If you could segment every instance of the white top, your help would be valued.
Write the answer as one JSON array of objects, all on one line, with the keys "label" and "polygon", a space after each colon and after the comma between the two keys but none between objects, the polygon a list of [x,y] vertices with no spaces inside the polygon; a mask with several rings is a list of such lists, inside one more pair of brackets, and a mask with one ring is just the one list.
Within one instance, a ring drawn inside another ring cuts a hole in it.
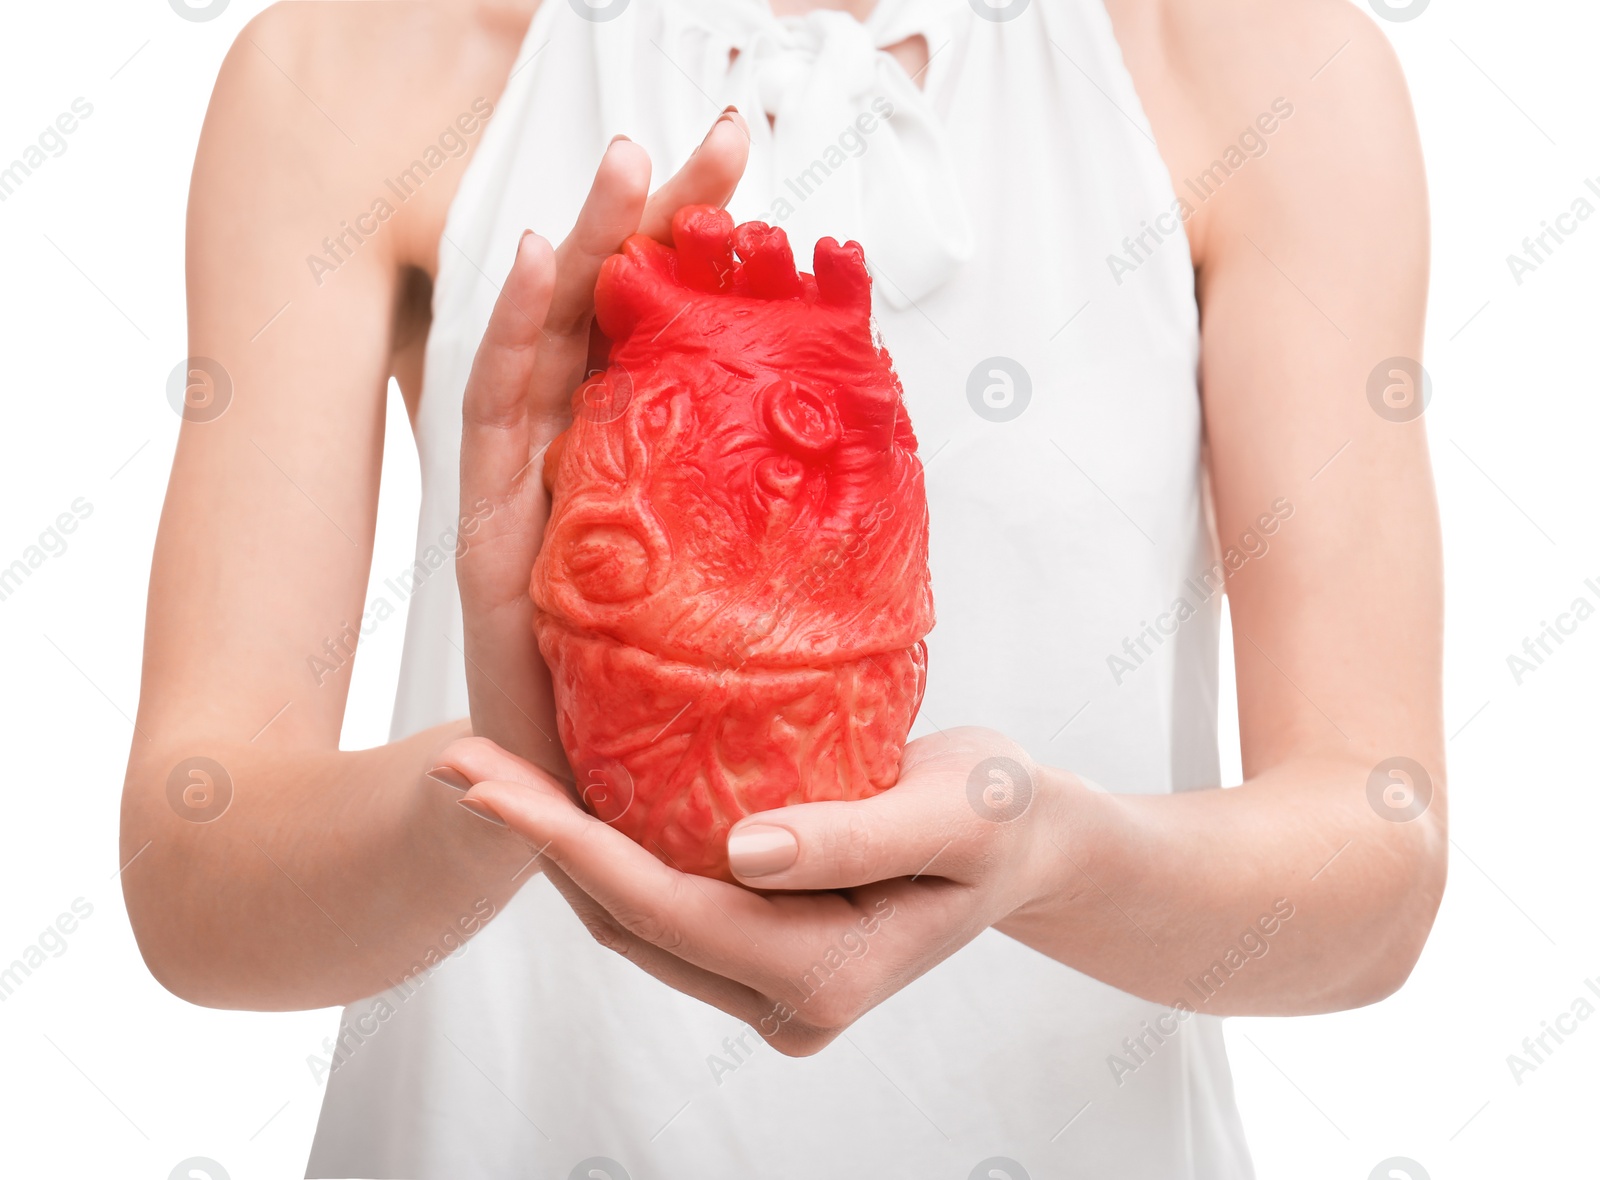
[{"label": "white top", "polygon": [[[1100,0],[1015,0],[1010,20],[972,0],[883,0],[865,27],[835,11],[778,23],[761,0],[616,0],[608,11],[573,0],[545,0],[447,219],[417,424],[423,494],[418,549],[451,541],[457,510],[461,394],[482,330],[524,227],[558,242],[572,225],[609,137],[624,132],[650,151],[658,183],[682,164],[720,108],[736,101],[750,120],[754,157],[730,211],[784,225],[805,267],[816,236],[857,237],[874,267],[876,320],[898,368],[927,471],[936,626],[929,638],[929,685],[914,735],[968,723],[1001,729],[1043,762],[1068,768],[1118,793],[1217,787],[1216,710],[1217,602],[1202,577],[1214,560],[1201,494],[1198,317],[1184,235],[1151,231],[1131,266],[1123,243],[1173,208],[1171,185]],[[836,1177],[1115,1177],[1119,1180],[1234,1180],[1251,1176],[1216,1017],[1187,1017],[1105,986],[991,930],[869,1014],[816,1057],[785,1059],[739,1021],[667,987],[594,942],[547,880],[537,876],[460,952],[423,977],[347,1010],[307,1175],[456,1180],[606,1176],[610,1180],[831,1180]],[[412,598],[393,736],[467,714],[458,593],[446,567]],[[920,31],[933,53],[920,92],[882,47]],[[1178,599],[1195,612],[1173,628]]]}]

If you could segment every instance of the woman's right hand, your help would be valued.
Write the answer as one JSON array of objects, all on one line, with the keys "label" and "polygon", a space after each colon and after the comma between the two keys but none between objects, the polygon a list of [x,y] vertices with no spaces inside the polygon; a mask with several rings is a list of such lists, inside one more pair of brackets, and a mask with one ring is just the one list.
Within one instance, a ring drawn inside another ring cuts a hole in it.
[{"label": "woman's right hand", "polygon": [[669,242],[671,216],[681,205],[726,203],[743,173],[750,139],[742,118],[731,108],[719,117],[698,149],[663,188],[648,196],[651,164],[643,148],[621,137],[609,144],[573,230],[557,249],[530,230],[522,239],[475,358],[464,395],[461,461],[461,517],[478,521],[476,531],[463,535],[456,566],[463,611],[466,671],[473,731],[566,780],[571,778],[556,732],[550,679],[535,642],[529,581],[550,508],[542,477],[543,451],[571,420],[570,396],[585,375],[595,285],[601,264],[635,231]]}]

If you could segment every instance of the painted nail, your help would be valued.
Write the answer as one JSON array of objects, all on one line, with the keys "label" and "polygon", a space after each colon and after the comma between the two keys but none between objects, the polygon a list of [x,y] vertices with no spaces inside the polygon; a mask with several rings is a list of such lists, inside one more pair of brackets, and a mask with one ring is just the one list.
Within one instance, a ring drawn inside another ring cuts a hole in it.
[{"label": "painted nail", "polygon": [[730,866],[736,875],[749,878],[765,876],[780,872],[792,866],[798,857],[798,844],[792,832],[779,826],[757,824],[740,828],[729,836],[727,847]]},{"label": "painted nail", "polygon": [[427,772],[427,777],[453,790],[466,792],[473,786],[472,782],[458,770],[449,766],[438,766]]},{"label": "painted nail", "polygon": [[475,799],[469,798],[458,799],[458,804],[474,815],[501,828],[506,828],[507,824],[495,814],[489,807]]},{"label": "painted nail", "polygon": [[723,122],[730,121],[733,113],[738,109],[731,105],[722,111],[703,137],[701,142],[690,155],[696,155],[709,141]]}]

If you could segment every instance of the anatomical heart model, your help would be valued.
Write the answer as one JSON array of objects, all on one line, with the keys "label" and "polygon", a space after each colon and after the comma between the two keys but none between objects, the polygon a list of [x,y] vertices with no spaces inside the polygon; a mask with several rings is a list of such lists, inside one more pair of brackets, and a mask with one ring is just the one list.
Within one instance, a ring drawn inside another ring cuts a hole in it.
[{"label": "anatomical heart model", "polygon": [[611,343],[607,366],[576,391],[574,423],[547,450],[543,475],[553,494],[551,519],[531,579],[539,647],[553,675],[560,734],[586,807],[680,870],[731,880],[724,847],[729,827],[747,814],[807,801],[862,798],[891,787],[926,683],[925,635],[933,625],[923,475],[897,376],[870,328],[870,280],[857,243],[818,242],[812,275],[798,273],[784,232],[755,221],[736,227],[723,209],[691,205],[673,219],[674,248],[637,234],[603,265],[595,294],[598,324]]}]

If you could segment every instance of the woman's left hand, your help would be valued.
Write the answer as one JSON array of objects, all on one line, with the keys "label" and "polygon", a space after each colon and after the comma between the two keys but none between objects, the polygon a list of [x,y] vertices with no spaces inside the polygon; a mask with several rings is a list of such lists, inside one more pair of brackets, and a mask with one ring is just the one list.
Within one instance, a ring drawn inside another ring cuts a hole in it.
[{"label": "woman's left hand", "polygon": [[731,869],[749,888],[679,872],[587,812],[547,776],[483,738],[467,738],[446,749],[443,759],[475,783],[467,797],[492,810],[533,847],[544,869],[595,938],[664,982],[751,1024],[779,1051],[795,1057],[817,1052],[864,1014],[982,933],[1044,895],[1053,865],[1065,856],[1053,827],[1065,808],[1064,776],[1041,769],[1014,742],[988,729],[963,728],[913,741],[905,749],[900,782],[887,792],[859,801],[803,804],[750,816],[734,827],[728,841]]}]

